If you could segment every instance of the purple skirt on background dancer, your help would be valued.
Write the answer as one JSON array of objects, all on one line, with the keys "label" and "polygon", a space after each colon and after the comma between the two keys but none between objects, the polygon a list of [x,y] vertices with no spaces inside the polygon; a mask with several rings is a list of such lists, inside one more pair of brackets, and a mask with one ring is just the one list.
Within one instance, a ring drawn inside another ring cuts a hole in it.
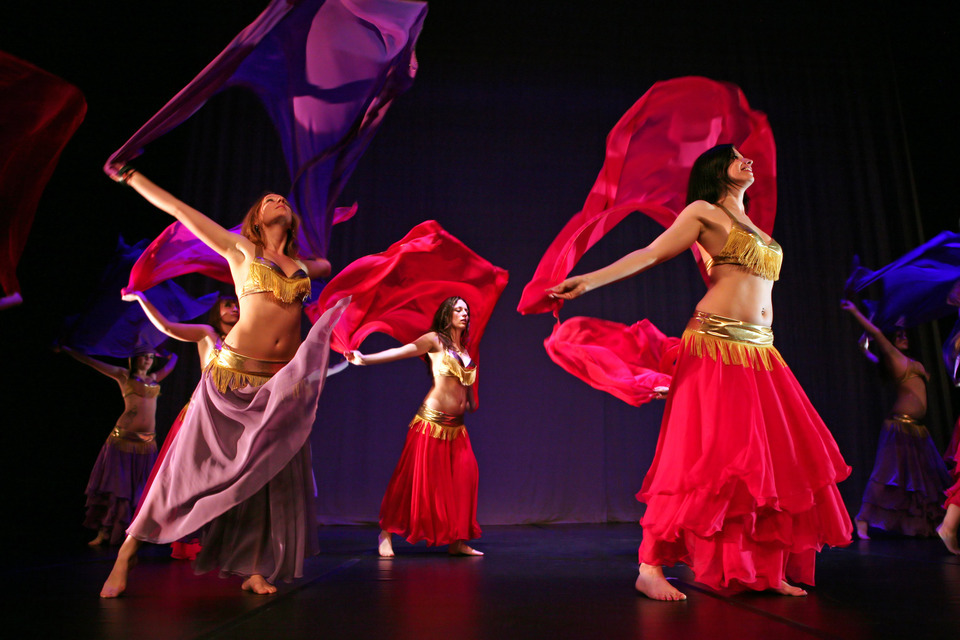
[{"label": "purple skirt on background dancer", "polygon": [[867,522],[872,527],[912,536],[932,536],[936,534],[936,527],[944,518],[943,493],[951,485],[951,478],[943,460],[924,425],[906,415],[893,415],[885,421],[881,432],[875,464],[863,496],[862,506],[855,520]]},{"label": "purple skirt on background dancer", "polygon": [[157,450],[154,433],[131,432],[115,427],[100,450],[86,488],[86,515],[83,526],[106,533],[109,544],[117,545],[123,542],[126,530],[134,516],[134,509],[139,502],[151,470],[157,458]]},{"label": "purple skirt on background dancer", "polygon": [[[316,519],[314,513],[315,485],[312,471],[309,439],[328,362],[330,333],[349,301],[348,297],[326,312],[316,323],[292,360],[273,373],[268,364],[224,349],[202,376],[176,438],[127,533],[142,541],[166,544],[203,529],[202,549],[194,565],[198,573],[219,567],[222,575],[261,575],[270,582],[301,577],[304,557],[317,551]],[[225,378],[234,378],[224,392],[217,387]],[[255,382],[269,377],[262,385],[241,384],[244,379]]]}]

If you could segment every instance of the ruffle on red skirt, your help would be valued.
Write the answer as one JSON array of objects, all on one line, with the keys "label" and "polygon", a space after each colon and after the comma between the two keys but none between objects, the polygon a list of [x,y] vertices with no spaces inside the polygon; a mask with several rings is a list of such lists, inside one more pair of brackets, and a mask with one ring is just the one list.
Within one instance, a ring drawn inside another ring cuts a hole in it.
[{"label": "ruffle on red skirt", "polygon": [[655,457],[637,498],[649,505],[641,522],[644,532],[639,561],[653,565],[690,564],[698,581],[714,588],[741,587],[761,589],[776,587],[786,578],[813,585],[815,552],[825,545],[842,546],[851,542],[852,525],[835,484],[851,473],[833,438],[794,377],[772,348],[766,363],[754,358],[746,364],[727,364],[705,352],[701,358],[692,353],[685,338],[668,401]]},{"label": "ruffle on red skirt", "polygon": [[412,544],[424,539],[429,546],[449,544],[461,540],[480,538],[481,530],[476,518],[478,483],[478,466],[465,428],[453,439],[432,437],[432,423],[418,419],[411,423],[401,457],[389,483],[382,502],[380,514],[380,525],[382,529],[402,536]]},{"label": "ruffle on red skirt", "polygon": [[960,479],[955,484],[945,491],[947,498],[943,505],[945,509],[951,504],[960,506]]}]

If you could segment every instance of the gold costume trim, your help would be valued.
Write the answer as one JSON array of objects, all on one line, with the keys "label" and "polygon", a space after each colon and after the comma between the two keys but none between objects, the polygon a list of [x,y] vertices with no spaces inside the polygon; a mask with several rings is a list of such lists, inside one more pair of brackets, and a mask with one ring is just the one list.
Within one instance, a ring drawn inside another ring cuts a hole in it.
[{"label": "gold costume trim", "polygon": [[894,414],[884,421],[884,428],[894,430],[904,434],[916,437],[925,437],[929,436],[928,430],[920,421],[905,414]]},{"label": "gold costume trim", "polygon": [[466,429],[464,425],[462,416],[456,416],[421,405],[416,416],[408,426],[419,433],[441,440],[451,441],[466,433]]},{"label": "gold costume trim", "polygon": [[143,432],[129,431],[115,426],[108,438],[109,445],[125,452],[145,454],[157,451],[154,432]]},{"label": "gold costume trim", "polygon": [[748,368],[772,370],[774,360],[786,367],[785,361],[773,345],[773,328],[704,312],[698,310],[690,320],[682,337],[683,348],[694,355],[702,358],[705,353],[716,362],[718,354],[724,364],[737,364]]},{"label": "gold costume trim", "polygon": [[299,303],[306,299],[311,294],[311,282],[309,277],[288,277],[277,272],[268,265],[255,259],[251,262],[249,272],[241,293],[240,298],[256,293],[269,292],[280,302],[287,304]]},{"label": "gold costume trim", "polygon": [[766,280],[778,281],[783,258],[782,250],[778,244],[774,241],[767,245],[760,236],[751,230],[734,221],[725,244],[720,254],[705,261],[705,267],[708,272],[714,265],[729,264],[738,266]]},{"label": "gold costume trim", "polygon": [[464,367],[462,363],[448,351],[444,351],[440,362],[434,366],[433,371],[434,376],[456,377],[463,386],[470,386],[474,384],[476,380],[477,370],[476,364],[469,367]]},{"label": "gold costume trim", "polygon": [[238,389],[248,386],[260,386],[267,381],[288,362],[263,360],[240,354],[224,343],[214,350],[209,362],[204,369],[204,373],[209,373],[218,390],[223,393],[229,390]]}]

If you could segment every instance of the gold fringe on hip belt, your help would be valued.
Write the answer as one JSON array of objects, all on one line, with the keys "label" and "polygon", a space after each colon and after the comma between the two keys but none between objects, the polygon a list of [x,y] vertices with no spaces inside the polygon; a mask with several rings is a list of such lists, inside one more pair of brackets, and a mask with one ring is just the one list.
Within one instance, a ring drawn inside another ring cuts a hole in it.
[{"label": "gold fringe on hip belt", "polygon": [[462,416],[455,416],[421,405],[416,416],[409,424],[409,428],[414,429],[419,433],[441,440],[453,440],[466,432]]},{"label": "gold fringe on hip belt", "polygon": [[213,353],[211,358],[204,370],[204,374],[209,374],[218,390],[223,393],[229,390],[240,389],[246,386],[261,386],[288,363],[284,361],[270,361],[257,359],[238,353],[225,344],[221,344]]},{"label": "gold fringe on hip belt", "polygon": [[785,366],[785,361],[773,345],[773,333],[771,328],[696,310],[694,315],[688,323],[682,337],[683,348],[689,353],[702,358],[705,354],[715,361],[720,358],[724,364],[737,364],[748,368],[772,370],[774,360]]}]

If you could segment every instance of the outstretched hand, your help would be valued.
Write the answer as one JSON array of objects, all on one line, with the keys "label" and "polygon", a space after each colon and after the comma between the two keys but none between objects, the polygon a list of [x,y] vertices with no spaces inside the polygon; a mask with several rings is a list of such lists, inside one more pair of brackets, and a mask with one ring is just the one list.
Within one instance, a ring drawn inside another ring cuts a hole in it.
[{"label": "outstretched hand", "polygon": [[842,299],[840,303],[840,307],[844,310],[852,313],[858,310],[855,304],[851,300]]},{"label": "outstretched hand", "polygon": [[357,350],[352,350],[344,353],[345,359],[352,364],[362,366],[366,364],[363,354]]},{"label": "outstretched hand", "polygon": [[557,285],[553,287],[546,289],[549,297],[556,299],[571,300],[580,296],[587,292],[590,288],[588,282],[584,276],[575,276],[565,280]]}]

